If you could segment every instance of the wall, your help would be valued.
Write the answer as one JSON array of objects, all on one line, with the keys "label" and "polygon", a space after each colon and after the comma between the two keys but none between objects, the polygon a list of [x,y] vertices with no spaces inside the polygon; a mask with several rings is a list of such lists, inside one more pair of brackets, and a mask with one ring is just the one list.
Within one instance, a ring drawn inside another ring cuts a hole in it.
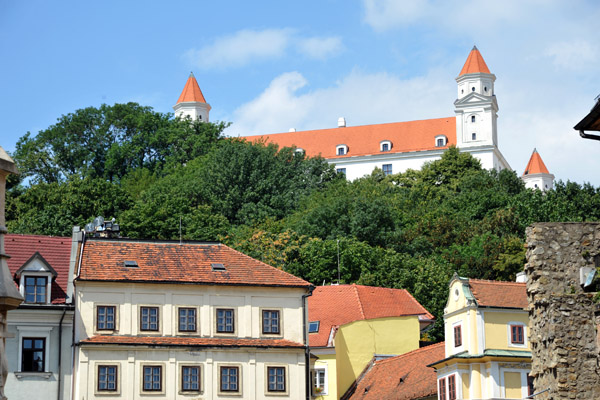
[{"label": "wall", "polygon": [[329,354],[322,353],[317,350],[311,350],[312,353],[318,356],[318,360],[315,361],[314,366],[316,368],[325,368],[327,372],[326,371],[327,387],[327,391],[325,395],[315,396],[320,400],[334,400],[338,399],[337,385],[336,366],[336,356],[334,351]]},{"label": "wall", "polygon": [[559,399],[600,399],[600,380],[599,349],[597,339],[597,330],[598,318],[594,313],[598,309],[593,293],[585,293],[581,287],[579,275],[581,267],[598,267],[600,259],[600,223],[539,223],[527,228],[527,262],[525,269],[528,276],[527,291],[530,304],[530,341],[532,353],[532,369],[531,374],[534,378],[535,392],[550,390],[535,397],[536,400]]},{"label": "wall", "polygon": [[[520,350],[529,350],[529,343],[527,339],[528,335],[528,315],[526,311],[510,310],[484,310],[485,344],[487,349]],[[524,325],[524,344],[520,345],[516,344],[511,344],[510,339],[510,325]]]}]

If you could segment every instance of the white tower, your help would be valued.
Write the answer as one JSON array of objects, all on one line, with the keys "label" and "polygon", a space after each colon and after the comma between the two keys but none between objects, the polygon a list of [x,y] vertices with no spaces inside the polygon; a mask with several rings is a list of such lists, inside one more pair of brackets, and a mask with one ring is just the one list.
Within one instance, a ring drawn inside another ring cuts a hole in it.
[{"label": "white tower", "polygon": [[190,75],[182,92],[177,102],[173,107],[176,117],[184,118],[188,116],[193,120],[199,119],[200,121],[209,122],[209,113],[211,106],[207,103],[192,72]]},{"label": "white tower", "polygon": [[526,168],[521,178],[525,184],[526,188],[536,189],[544,191],[553,189],[554,175],[550,174],[548,170],[536,149],[534,149]]},{"label": "white tower", "polygon": [[459,75],[456,79],[458,86],[458,97],[455,103],[457,147],[462,148],[468,148],[486,146],[498,147],[497,134],[497,115],[498,107],[494,91],[495,75],[490,72],[484,60],[476,46],[474,46],[469,55]]}]

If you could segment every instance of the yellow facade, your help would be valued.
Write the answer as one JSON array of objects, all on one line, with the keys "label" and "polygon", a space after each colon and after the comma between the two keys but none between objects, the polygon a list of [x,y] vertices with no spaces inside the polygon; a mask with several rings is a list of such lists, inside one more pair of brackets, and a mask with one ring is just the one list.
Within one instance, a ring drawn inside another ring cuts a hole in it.
[{"label": "yellow facade", "polygon": [[334,351],[329,354],[319,354],[318,359],[314,364],[313,369],[323,369],[326,374],[326,388],[321,392],[317,393],[313,391],[313,397],[314,397],[320,400],[338,400],[336,365],[336,356]]},{"label": "yellow facade", "polygon": [[[524,340],[525,342],[523,346],[510,345],[510,333],[508,330],[511,324],[517,323],[523,325],[526,332],[527,329],[528,319],[528,314],[524,312],[489,311],[486,311],[484,316],[485,324],[485,336],[487,347],[497,349],[503,349],[508,350],[520,347],[530,350],[528,340]],[[527,336],[525,331],[525,338]]]}]

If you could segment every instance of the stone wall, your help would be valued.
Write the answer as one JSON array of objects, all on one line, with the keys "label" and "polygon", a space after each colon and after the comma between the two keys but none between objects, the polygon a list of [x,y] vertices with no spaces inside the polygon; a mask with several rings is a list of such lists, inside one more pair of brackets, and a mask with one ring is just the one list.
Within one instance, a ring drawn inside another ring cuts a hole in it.
[{"label": "stone wall", "polygon": [[598,331],[599,316],[595,293],[585,293],[580,284],[580,267],[598,267],[600,259],[600,223],[537,223],[527,229],[527,263],[524,269],[528,276],[527,291],[530,307],[530,342],[532,353],[532,373],[536,393],[549,390],[535,397],[535,400],[578,399],[600,400],[600,377]]}]

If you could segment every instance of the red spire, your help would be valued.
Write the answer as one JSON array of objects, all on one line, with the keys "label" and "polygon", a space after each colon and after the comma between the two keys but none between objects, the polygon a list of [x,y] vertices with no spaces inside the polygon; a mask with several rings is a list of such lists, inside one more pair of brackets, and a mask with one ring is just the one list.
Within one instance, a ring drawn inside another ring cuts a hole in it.
[{"label": "red spire", "polygon": [[490,72],[484,60],[476,46],[474,46],[469,55],[459,75],[460,76],[465,74],[476,73],[490,73]]},{"label": "red spire", "polygon": [[534,149],[523,175],[539,174],[542,173],[549,174],[548,170],[541,158],[536,149]]},{"label": "red spire", "polygon": [[184,102],[199,102],[206,103],[205,99],[193,73],[191,73],[182,92],[177,102],[177,104]]}]

